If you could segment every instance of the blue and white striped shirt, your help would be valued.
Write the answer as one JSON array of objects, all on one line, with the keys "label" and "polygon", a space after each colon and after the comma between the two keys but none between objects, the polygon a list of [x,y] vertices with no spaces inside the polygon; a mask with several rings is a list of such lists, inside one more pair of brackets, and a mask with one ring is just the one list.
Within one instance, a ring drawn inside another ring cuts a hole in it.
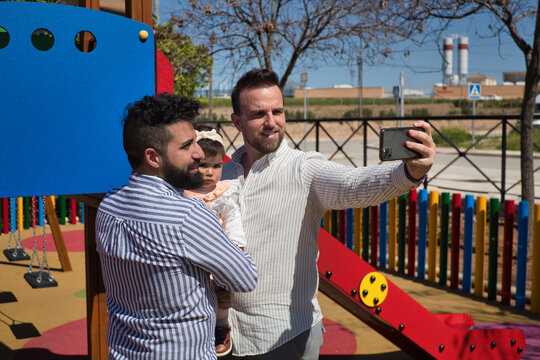
[{"label": "blue and white striped shirt", "polygon": [[220,223],[202,201],[188,198],[161,178],[133,173],[127,186],[110,191],[99,206],[96,219],[97,247],[100,257],[107,297],[108,315],[108,331],[107,338],[111,359],[216,359],[214,340],[215,312],[218,304],[208,276],[212,274],[217,285],[231,292],[247,292],[256,288],[257,270],[249,255],[242,251],[227,238]]}]

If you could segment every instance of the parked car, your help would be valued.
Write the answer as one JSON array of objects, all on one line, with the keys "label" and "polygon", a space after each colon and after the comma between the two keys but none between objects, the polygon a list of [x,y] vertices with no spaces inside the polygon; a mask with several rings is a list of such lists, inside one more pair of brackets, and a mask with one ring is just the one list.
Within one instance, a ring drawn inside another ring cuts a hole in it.
[{"label": "parked car", "polygon": [[485,100],[502,100],[503,98],[504,97],[494,94],[491,94],[484,96],[480,99]]}]

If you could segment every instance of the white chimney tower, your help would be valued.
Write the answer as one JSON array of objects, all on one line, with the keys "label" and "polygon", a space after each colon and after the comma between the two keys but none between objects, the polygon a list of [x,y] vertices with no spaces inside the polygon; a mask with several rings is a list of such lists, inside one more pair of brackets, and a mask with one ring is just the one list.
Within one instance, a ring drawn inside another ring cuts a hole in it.
[{"label": "white chimney tower", "polygon": [[443,85],[450,85],[453,72],[453,40],[450,36],[443,39],[443,61],[442,65],[443,77]]},{"label": "white chimney tower", "polygon": [[467,81],[468,71],[468,36],[461,36],[458,40],[458,65],[459,85],[466,85]]}]

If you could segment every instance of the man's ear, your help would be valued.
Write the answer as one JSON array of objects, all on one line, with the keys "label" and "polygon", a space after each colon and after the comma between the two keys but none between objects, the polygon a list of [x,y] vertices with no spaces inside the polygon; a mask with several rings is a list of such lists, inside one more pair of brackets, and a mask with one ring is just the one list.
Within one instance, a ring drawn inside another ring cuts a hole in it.
[{"label": "man's ear", "polygon": [[238,115],[234,113],[232,113],[231,116],[231,120],[234,125],[238,131],[241,131],[240,123],[240,119]]},{"label": "man's ear", "polygon": [[145,157],[145,161],[151,168],[158,169],[161,167],[162,163],[162,156],[153,148],[146,148],[145,151],[144,155]]}]

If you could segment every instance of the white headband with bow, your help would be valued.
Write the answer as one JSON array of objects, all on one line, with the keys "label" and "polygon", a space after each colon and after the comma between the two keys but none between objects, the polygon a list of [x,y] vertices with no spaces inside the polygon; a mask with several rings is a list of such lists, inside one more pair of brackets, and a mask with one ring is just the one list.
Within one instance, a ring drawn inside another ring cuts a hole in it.
[{"label": "white headband with bow", "polygon": [[210,130],[212,131],[195,131],[196,133],[196,139],[197,143],[200,139],[209,139],[221,143],[224,147],[224,143],[222,137],[217,133],[215,129]]}]

